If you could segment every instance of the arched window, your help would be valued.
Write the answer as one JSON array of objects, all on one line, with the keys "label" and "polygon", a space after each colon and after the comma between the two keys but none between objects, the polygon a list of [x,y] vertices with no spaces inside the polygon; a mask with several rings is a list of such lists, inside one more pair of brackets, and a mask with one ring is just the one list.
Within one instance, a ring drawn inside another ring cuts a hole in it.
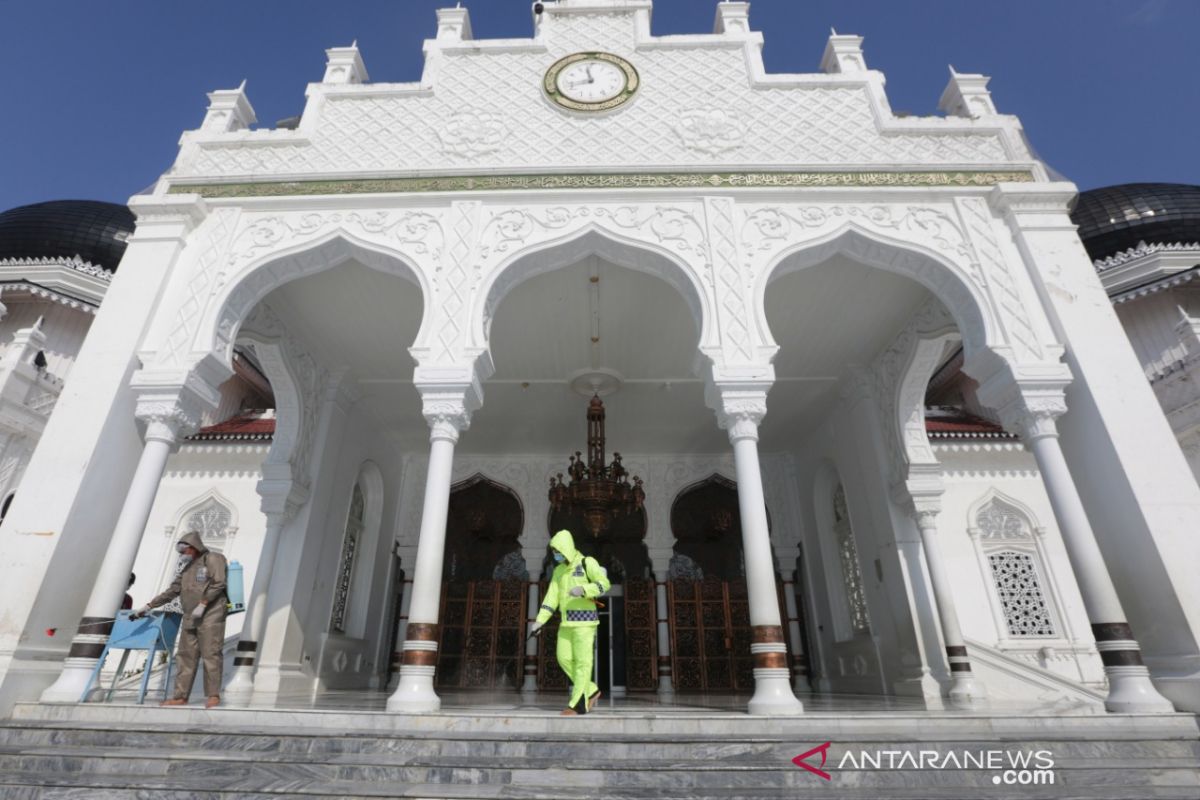
[{"label": "arched window", "polygon": [[[164,528],[170,542],[161,571],[160,585],[168,586],[186,566],[186,560],[175,552],[174,543],[187,532],[197,531],[206,548],[228,556],[233,539],[238,530],[235,512],[231,504],[214,489],[182,508],[176,519],[178,524]],[[181,613],[182,607],[177,597],[161,609],[168,612]]]},{"label": "arched window", "polygon": [[365,527],[366,500],[361,485],[356,483],[353,490],[349,512],[347,518],[340,561],[335,586],[335,594],[330,626],[332,631],[344,634],[355,560]]},{"label": "arched window", "polygon": [[232,526],[232,513],[230,508],[215,498],[210,497],[188,515],[183,524],[181,534],[193,531],[198,532],[206,547],[221,552],[225,549]]},{"label": "arched window", "polygon": [[855,633],[869,632],[870,628],[862,574],[843,485],[839,482],[833,494],[833,516],[834,528],[851,625]]},{"label": "arched window", "polygon": [[972,509],[968,532],[976,544],[985,575],[991,585],[992,603],[1001,640],[1063,638],[1065,634],[1054,611],[1041,541],[1044,531],[1034,524],[1031,513],[1016,501],[991,490]]}]

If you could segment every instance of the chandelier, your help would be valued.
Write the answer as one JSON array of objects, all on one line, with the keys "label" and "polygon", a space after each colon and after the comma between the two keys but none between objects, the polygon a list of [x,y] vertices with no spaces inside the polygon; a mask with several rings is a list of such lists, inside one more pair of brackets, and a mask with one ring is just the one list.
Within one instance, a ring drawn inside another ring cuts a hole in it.
[{"label": "chandelier", "polygon": [[623,466],[620,454],[615,452],[612,464],[605,466],[605,411],[603,403],[597,393],[592,398],[587,408],[588,452],[586,462],[578,450],[571,456],[567,472],[571,482],[565,482],[562,472],[550,480],[549,498],[552,512],[562,511],[581,515],[591,535],[596,538],[608,530],[614,519],[642,509],[645,497],[642,480],[636,476],[631,477]]}]

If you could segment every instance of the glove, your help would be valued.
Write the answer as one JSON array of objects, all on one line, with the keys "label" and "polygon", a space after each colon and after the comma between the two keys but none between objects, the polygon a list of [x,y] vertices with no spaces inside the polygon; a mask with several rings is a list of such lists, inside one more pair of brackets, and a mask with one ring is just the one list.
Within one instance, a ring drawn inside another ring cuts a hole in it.
[{"label": "glove", "polygon": [[131,612],[129,619],[132,620],[136,620],[146,616],[149,614],[150,610],[149,606],[143,606]]},{"label": "glove", "polygon": [[191,614],[191,619],[194,625],[200,621],[206,609],[204,603],[196,606]]},{"label": "glove", "polygon": [[535,621],[532,626],[530,636],[534,635],[539,634],[544,625],[543,623]]},{"label": "glove", "polygon": [[584,594],[584,588],[581,586],[573,586],[569,591],[570,596],[577,597],[582,597]]}]

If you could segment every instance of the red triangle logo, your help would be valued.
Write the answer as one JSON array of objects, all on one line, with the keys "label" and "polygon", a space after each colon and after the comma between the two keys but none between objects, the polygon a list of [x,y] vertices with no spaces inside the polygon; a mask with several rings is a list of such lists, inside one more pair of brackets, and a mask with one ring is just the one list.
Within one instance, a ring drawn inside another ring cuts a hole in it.
[{"label": "red triangle logo", "polygon": [[824,767],[827,757],[827,752],[831,745],[831,742],[826,742],[814,748],[793,758],[792,761],[795,765],[811,772],[826,780],[831,780],[831,775],[823,770],[806,763],[807,759],[820,752],[820,766]]}]

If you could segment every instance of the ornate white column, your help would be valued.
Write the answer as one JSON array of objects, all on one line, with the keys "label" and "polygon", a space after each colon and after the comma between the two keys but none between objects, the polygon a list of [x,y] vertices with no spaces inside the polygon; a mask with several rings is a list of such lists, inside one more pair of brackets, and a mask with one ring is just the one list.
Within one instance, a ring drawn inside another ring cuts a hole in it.
[{"label": "ornate white column", "polygon": [[153,386],[156,379],[139,375],[134,378],[135,387],[140,382],[144,391],[138,401],[136,417],[145,426],[143,449],[82,617],[59,678],[41,694],[41,702],[78,702],[91,683],[91,674],[104,649],[125,593],[145,528],[169,457],[183,438],[198,429],[204,404],[215,409],[219,396],[216,389],[188,374],[184,386],[171,389],[161,385]]},{"label": "ornate white column", "polygon": [[716,407],[720,428],[727,430],[734,451],[750,617],[753,634],[751,649],[754,659],[755,692],[748,705],[751,714],[802,714],[803,706],[792,691],[787,664],[787,654],[780,616],[758,452],[758,427],[766,412],[766,396],[770,382],[756,381],[723,386],[710,384],[710,404]]},{"label": "ornate white column", "polygon": [[660,699],[669,700],[674,696],[669,610],[667,582],[669,578],[669,569],[672,550],[651,552],[651,556],[655,587],[655,609],[658,651],[657,658],[658,685],[657,694]]},{"label": "ornate white column", "polygon": [[431,445],[409,616],[405,637],[398,686],[387,702],[387,710],[404,713],[425,713],[440,709],[440,699],[433,690],[433,679],[437,661],[438,623],[443,567],[446,526],[451,485],[454,449],[461,431],[468,429],[471,412],[481,405],[481,392],[477,383],[463,385],[417,386],[422,395],[424,415],[431,429]]},{"label": "ornate white column", "polygon": [[[541,573],[544,551],[528,551],[524,552],[529,580],[527,593],[526,624],[523,630],[528,631],[536,619],[539,608],[540,590],[539,581]],[[538,690],[537,680],[539,636],[529,636],[525,642],[523,664],[523,679],[521,689],[522,694],[535,694]]]},{"label": "ornate white column", "polygon": [[782,582],[789,634],[793,661],[792,674],[793,690],[798,693],[806,693],[811,691],[808,676],[808,662],[801,630],[798,605],[795,594],[796,586],[796,570],[780,562],[779,573],[784,577]]},{"label": "ornate white column", "polygon": [[[405,576],[402,582],[401,590],[401,601],[398,615],[395,621],[394,649],[390,656],[389,673],[386,691],[394,691],[398,684],[400,667],[403,661],[403,644],[406,634],[412,599],[412,592],[413,580],[411,576],[411,569],[405,569]],[[401,565],[409,565],[416,562],[416,548],[408,546],[397,546],[397,555],[401,558]]]},{"label": "ornate white column", "polygon": [[1007,402],[996,406],[1007,429],[1020,434],[1034,454],[1080,590],[1109,684],[1109,692],[1105,705],[1110,712],[1170,713],[1175,710],[1171,702],[1162,696],[1153,685],[1101,552],[1060,445],[1056,421],[1067,409],[1061,385],[1026,388],[1010,382]]},{"label": "ornate white column", "polygon": [[978,709],[987,707],[985,686],[974,677],[957,614],[950,579],[943,560],[938,539],[937,519],[940,512],[940,500],[936,498],[914,498],[915,507],[910,512],[919,530],[951,674],[952,683],[949,693],[951,706],[965,709]]},{"label": "ornate white column", "polygon": [[247,705],[252,697],[259,649],[265,629],[268,614],[267,603],[280,540],[284,529],[299,510],[302,499],[264,497],[262,505],[268,522],[251,592],[247,600],[242,632],[237,645],[232,678],[223,690],[227,705]]}]

